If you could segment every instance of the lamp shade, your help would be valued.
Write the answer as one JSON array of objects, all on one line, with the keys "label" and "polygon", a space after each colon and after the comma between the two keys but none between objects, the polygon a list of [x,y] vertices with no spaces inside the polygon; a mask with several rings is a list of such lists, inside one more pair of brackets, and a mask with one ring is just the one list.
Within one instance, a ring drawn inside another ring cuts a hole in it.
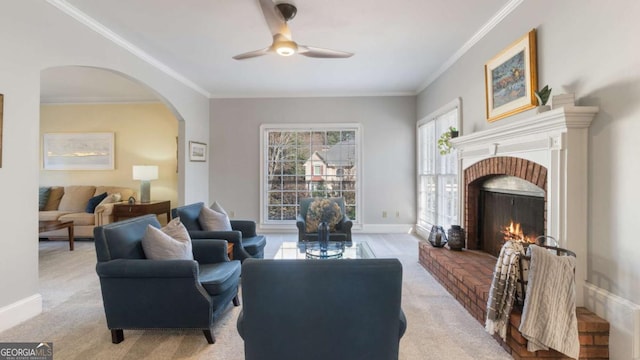
[{"label": "lamp shade", "polygon": [[158,166],[152,165],[133,165],[133,180],[154,180],[158,179]]}]

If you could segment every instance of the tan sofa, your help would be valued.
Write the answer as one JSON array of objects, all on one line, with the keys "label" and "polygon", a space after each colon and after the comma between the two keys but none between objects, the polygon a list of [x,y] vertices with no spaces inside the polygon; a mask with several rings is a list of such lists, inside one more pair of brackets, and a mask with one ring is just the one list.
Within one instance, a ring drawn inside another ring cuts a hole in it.
[{"label": "tan sofa", "polygon": [[[130,196],[137,197],[135,191],[129,188],[109,186],[70,186],[62,187],[58,186],[50,187],[49,196],[43,210],[39,211],[39,221],[54,220],[72,220],[74,223],[74,238],[93,238],[93,228],[113,222],[113,206],[116,200],[119,200],[117,194],[122,201],[126,202]],[[68,233],[66,229],[58,230],[40,233],[39,238],[68,239]],[[95,213],[87,213],[85,210],[90,199],[94,196],[107,193],[107,197],[95,207]]]}]

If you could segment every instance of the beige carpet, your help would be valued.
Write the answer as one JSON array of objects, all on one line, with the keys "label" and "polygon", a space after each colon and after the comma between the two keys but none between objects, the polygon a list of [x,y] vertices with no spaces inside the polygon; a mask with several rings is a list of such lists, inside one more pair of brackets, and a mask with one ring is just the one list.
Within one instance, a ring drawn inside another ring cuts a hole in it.
[{"label": "beige carpet", "polygon": [[[98,279],[95,273],[95,254],[93,242],[78,241],[74,252],[68,252],[68,242],[40,242],[40,292],[43,297],[44,309],[42,314],[0,334],[0,342],[30,342],[53,341],[55,359],[229,359],[243,359],[243,343],[236,330],[235,325],[240,308],[230,307],[214,329],[215,345],[208,345],[201,331],[140,331],[124,330],[125,341],[117,345],[111,343],[110,333],[106,326]],[[474,319],[417,263],[417,239],[410,235],[353,235],[357,241],[368,241],[378,257],[397,257],[403,264],[403,308],[408,320],[408,329],[400,343],[400,359],[471,359],[512,359],[486,332],[481,325]],[[266,256],[273,256],[282,241],[295,241],[296,234],[277,235],[269,233]]]}]

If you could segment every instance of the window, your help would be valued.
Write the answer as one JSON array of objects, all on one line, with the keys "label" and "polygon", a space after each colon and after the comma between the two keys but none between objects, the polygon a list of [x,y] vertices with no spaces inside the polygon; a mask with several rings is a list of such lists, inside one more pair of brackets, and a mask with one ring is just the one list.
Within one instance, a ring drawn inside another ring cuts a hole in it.
[{"label": "window", "polygon": [[451,125],[460,131],[460,100],[458,99],[419,121],[417,125],[417,150],[418,168],[417,191],[417,231],[424,236],[428,235],[432,225],[440,225],[447,229],[453,224],[459,224],[459,195],[457,154],[455,150],[445,156],[440,154],[437,145],[437,141],[441,134],[448,130]]},{"label": "window", "polygon": [[347,214],[355,223],[359,223],[359,212],[358,208],[360,183],[359,169],[360,153],[360,127],[356,124],[339,124],[297,125],[287,124],[285,125],[262,125],[261,154],[261,223],[269,225],[290,224],[294,223],[298,210],[299,199],[309,197],[344,197]]}]

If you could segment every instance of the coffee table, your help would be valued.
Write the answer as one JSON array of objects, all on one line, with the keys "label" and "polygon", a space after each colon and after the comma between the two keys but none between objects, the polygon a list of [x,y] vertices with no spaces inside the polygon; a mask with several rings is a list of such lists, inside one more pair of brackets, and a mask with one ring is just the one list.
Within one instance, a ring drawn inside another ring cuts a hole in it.
[{"label": "coffee table", "polygon": [[316,259],[329,258],[333,259],[337,258],[346,259],[355,259],[374,258],[376,257],[369,245],[365,242],[330,242],[329,250],[336,248],[336,244],[344,244],[344,248],[341,255],[339,255],[335,252],[328,251],[329,256],[323,256],[318,253],[318,242],[283,242],[273,259]]},{"label": "coffee table", "polygon": [[74,251],[74,238],[73,221],[68,220],[66,221],[53,220],[49,221],[39,221],[39,233],[56,230],[67,228],[68,229],[69,243],[69,247],[70,251]]}]

